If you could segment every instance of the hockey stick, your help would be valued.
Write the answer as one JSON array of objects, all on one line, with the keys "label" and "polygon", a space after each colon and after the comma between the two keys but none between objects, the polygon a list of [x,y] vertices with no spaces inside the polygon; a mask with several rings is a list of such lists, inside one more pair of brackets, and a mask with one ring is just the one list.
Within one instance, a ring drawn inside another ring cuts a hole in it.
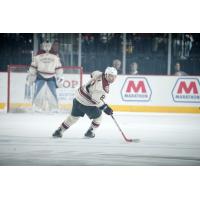
[{"label": "hockey stick", "polygon": [[115,116],[111,115],[112,118],[118,128],[126,142],[136,142],[134,143],[140,142],[140,139],[128,139],[123,132],[120,127],[118,123],[114,117]]},{"label": "hockey stick", "polygon": [[123,132],[120,127],[113,115],[111,115],[112,118],[118,128],[126,142],[133,142],[133,139],[128,139]]},{"label": "hockey stick", "polygon": [[[126,142],[140,142],[140,140],[138,139],[128,139],[123,132],[120,127],[118,123],[114,117],[112,113],[110,116],[111,116],[114,122],[118,128]],[[101,99],[105,105],[105,103],[103,99],[102,97]]]}]

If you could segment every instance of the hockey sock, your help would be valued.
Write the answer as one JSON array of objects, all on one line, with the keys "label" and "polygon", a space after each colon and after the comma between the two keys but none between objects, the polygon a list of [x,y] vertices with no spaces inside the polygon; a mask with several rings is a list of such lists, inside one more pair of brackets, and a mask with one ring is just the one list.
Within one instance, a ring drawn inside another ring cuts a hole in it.
[{"label": "hockey sock", "polygon": [[62,133],[70,127],[66,124],[65,123],[64,121],[59,128],[60,128]]},{"label": "hockey sock", "polygon": [[91,129],[93,133],[94,132],[95,132],[97,128],[98,128],[100,124],[98,123],[94,120],[93,120],[89,129]]},{"label": "hockey sock", "polygon": [[62,123],[60,127],[62,131],[63,132],[76,122],[78,121],[79,117],[75,117],[71,115],[69,115],[66,120]]}]

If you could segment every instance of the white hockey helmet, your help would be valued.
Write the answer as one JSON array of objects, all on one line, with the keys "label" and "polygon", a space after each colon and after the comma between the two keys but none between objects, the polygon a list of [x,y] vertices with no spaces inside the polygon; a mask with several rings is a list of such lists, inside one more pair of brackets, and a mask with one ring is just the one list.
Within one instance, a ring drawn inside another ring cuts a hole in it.
[{"label": "white hockey helmet", "polygon": [[107,80],[109,83],[113,83],[115,80],[117,76],[117,72],[116,68],[112,67],[107,67],[105,70],[105,76]]},{"label": "white hockey helmet", "polygon": [[51,50],[52,44],[50,42],[46,41],[42,43],[42,48],[45,52],[49,52]]}]

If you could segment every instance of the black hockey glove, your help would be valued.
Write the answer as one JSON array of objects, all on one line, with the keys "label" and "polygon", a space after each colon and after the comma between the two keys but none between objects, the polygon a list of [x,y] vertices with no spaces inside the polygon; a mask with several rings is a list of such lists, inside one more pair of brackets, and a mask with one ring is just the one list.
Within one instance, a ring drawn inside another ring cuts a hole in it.
[{"label": "black hockey glove", "polygon": [[106,104],[105,104],[99,108],[104,111],[107,115],[112,115],[113,113],[113,111],[111,107],[110,107]]}]

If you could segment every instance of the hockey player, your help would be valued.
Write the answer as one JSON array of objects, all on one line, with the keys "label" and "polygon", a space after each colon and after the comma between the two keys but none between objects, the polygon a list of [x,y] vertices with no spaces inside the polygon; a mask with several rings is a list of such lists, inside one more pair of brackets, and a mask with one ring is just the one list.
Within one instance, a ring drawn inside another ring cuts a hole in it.
[{"label": "hockey player", "polygon": [[[54,54],[49,52],[51,48],[51,43],[45,41],[42,45],[42,50],[39,51],[38,54],[34,57],[28,72],[27,80],[28,80],[31,85],[35,82],[35,91],[33,99],[33,106],[34,106],[36,110],[46,110],[46,109],[43,104],[45,103],[42,101],[48,97],[48,106],[49,110],[56,110],[58,107],[58,102],[56,92],[56,88],[60,86],[59,84],[62,79],[61,77],[62,77],[63,70],[61,66],[60,60],[58,56]],[[47,92],[42,94],[41,90],[42,91],[46,82],[47,84]]]},{"label": "hockey player", "polygon": [[102,111],[109,115],[113,115],[113,110],[106,104],[103,101],[107,93],[109,93],[109,85],[114,82],[117,76],[117,71],[115,68],[111,67],[107,67],[104,73],[97,71],[96,70],[93,74],[92,72],[92,77],[89,82],[81,87],[76,91],[71,113],[67,118],[61,125],[53,134],[53,137],[62,137],[64,131],[67,129],[76,122],[79,118],[84,116],[85,114],[92,120],[91,124],[89,128],[85,134],[85,136],[91,138],[95,137],[95,132],[101,123],[102,117]]}]

